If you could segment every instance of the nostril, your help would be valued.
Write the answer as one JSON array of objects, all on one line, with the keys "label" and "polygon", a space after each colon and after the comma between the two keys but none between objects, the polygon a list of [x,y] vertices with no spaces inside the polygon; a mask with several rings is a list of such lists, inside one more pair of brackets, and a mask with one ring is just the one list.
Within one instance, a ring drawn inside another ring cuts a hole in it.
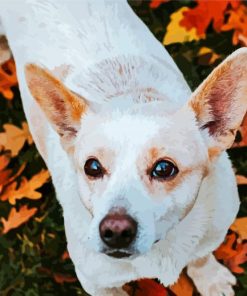
[{"label": "nostril", "polygon": [[129,229],[127,230],[122,231],[121,236],[124,238],[131,238],[132,234],[132,231]]},{"label": "nostril", "polygon": [[104,233],[104,238],[109,239],[113,237],[113,232],[109,229],[107,229]]}]

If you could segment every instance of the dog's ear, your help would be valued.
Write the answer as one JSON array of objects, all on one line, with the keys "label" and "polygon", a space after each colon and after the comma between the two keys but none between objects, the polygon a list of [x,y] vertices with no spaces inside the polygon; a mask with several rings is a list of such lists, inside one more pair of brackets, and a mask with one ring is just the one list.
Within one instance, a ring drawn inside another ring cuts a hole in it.
[{"label": "dog's ear", "polygon": [[25,73],[28,87],[32,95],[38,103],[55,129],[58,133],[63,139],[68,140],[75,136],[78,130],[82,114],[86,111],[87,106],[84,100],[73,93],[69,90],[56,78],[47,70],[36,65],[32,64],[28,64],[25,68]]},{"label": "dog's ear", "polygon": [[193,94],[189,103],[196,115],[196,118],[199,126],[206,138],[209,149],[217,154],[231,146],[235,138],[236,132],[240,125],[247,110],[247,48],[243,48],[238,50],[231,55],[215,69],[201,85],[197,89]]}]

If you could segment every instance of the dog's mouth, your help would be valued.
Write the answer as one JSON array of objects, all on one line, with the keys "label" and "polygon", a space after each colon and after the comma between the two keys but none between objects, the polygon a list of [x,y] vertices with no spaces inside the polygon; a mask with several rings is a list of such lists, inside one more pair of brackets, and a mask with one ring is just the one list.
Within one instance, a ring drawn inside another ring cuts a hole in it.
[{"label": "dog's mouth", "polygon": [[123,258],[127,258],[131,256],[133,254],[119,250],[113,250],[109,251],[109,250],[105,252],[105,254],[111,257],[119,259]]}]

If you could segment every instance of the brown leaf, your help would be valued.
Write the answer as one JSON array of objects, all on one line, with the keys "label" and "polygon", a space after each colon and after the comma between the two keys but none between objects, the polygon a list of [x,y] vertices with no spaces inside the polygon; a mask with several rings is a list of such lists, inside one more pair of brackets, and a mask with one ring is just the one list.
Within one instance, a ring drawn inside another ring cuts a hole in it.
[{"label": "brown leaf", "polygon": [[11,89],[13,86],[17,85],[17,79],[15,65],[13,58],[0,66],[0,92],[5,98],[10,100],[13,99],[14,95]]},{"label": "brown leaf", "polygon": [[22,148],[26,140],[31,145],[33,141],[26,122],[22,122],[22,130],[18,127],[11,124],[4,124],[3,126],[5,131],[4,133],[0,133],[0,144],[5,147],[6,150],[10,150],[13,157],[17,155]]},{"label": "brown leaf", "polygon": [[22,224],[28,221],[37,211],[37,209],[36,208],[32,208],[28,209],[26,205],[21,206],[18,212],[16,209],[17,208],[12,208],[7,219],[3,218],[1,218],[1,221],[3,225],[3,229],[2,233],[5,234],[10,231],[10,230],[18,227]]},{"label": "brown leaf", "polygon": [[69,283],[73,283],[77,281],[77,278],[73,277],[69,275],[59,274],[60,273],[55,273],[53,276],[55,281],[60,284]]},{"label": "brown leaf", "polygon": [[133,282],[127,284],[123,286],[123,288],[129,295],[138,296],[168,296],[166,288],[162,285],[151,279],[140,279],[140,280]]},{"label": "brown leaf", "polygon": [[192,296],[193,294],[194,287],[191,281],[185,273],[182,273],[179,278],[177,283],[173,284],[175,285],[170,286],[170,290],[177,296]]},{"label": "brown leaf", "polygon": [[247,240],[247,217],[242,217],[244,218],[237,218],[233,224],[231,225],[230,229],[238,234],[241,240]]},{"label": "brown leaf", "polygon": [[[13,171],[10,169],[6,169],[10,161],[10,157],[8,153],[7,153],[0,155],[0,197],[6,186],[12,182],[16,178],[21,174],[25,167],[25,164],[22,165],[17,172],[13,175]],[[1,196],[0,198],[1,200]]]},{"label": "brown leaf", "polygon": [[42,196],[41,192],[35,191],[39,188],[45,183],[47,182],[50,176],[48,171],[43,169],[39,173],[35,175],[29,180],[27,180],[24,176],[18,189],[16,189],[16,182],[15,184],[8,187],[1,197],[2,200],[8,200],[10,204],[15,204],[17,199],[18,200],[24,198],[32,199],[33,200],[40,199]]},{"label": "brown leaf", "polygon": [[240,185],[247,185],[247,178],[244,176],[240,175],[236,175],[237,184]]}]

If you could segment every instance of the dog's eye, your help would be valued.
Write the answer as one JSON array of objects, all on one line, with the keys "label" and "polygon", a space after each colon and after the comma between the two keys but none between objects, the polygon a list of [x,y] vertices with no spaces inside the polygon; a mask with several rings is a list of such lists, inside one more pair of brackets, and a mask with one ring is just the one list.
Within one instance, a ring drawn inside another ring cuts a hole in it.
[{"label": "dog's eye", "polygon": [[98,178],[103,177],[105,171],[104,170],[104,169],[100,163],[96,158],[91,158],[87,160],[84,166],[84,168],[85,174],[89,176],[94,178]]},{"label": "dog's eye", "polygon": [[165,180],[169,179],[174,176],[177,175],[178,171],[179,171],[175,164],[168,160],[161,160],[157,162],[156,162],[151,172],[151,177],[157,179],[161,180]]}]

